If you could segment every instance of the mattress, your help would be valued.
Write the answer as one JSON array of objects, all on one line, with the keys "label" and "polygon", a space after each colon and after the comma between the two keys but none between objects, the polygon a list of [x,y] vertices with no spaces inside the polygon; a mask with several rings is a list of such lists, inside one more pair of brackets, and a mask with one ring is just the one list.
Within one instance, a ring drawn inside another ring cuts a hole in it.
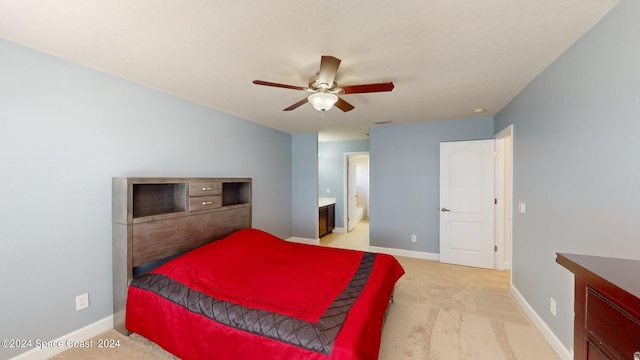
[{"label": "mattress", "polygon": [[384,315],[395,283],[405,273],[396,259],[388,255],[292,243],[256,229],[245,229],[189,252],[134,280],[129,285],[126,312],[126,328],[155,342],[168,351],[183,359],[377,359],[379,350]]}]

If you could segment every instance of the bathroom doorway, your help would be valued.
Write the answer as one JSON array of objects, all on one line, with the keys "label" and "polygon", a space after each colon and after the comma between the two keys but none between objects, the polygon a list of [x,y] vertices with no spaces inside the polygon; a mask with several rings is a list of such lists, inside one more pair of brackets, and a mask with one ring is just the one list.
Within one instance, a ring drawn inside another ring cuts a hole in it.
[{"label": "bathroom doorway", "polygon": [[369,152],[359,152],[357,153],[345,153],[345,188],[344,192],[345,196],[345,219],[344,223],[347,224],[347,233],[354,231],[359,226],[367,228],[367,239],[368,237],[369,199]]}]

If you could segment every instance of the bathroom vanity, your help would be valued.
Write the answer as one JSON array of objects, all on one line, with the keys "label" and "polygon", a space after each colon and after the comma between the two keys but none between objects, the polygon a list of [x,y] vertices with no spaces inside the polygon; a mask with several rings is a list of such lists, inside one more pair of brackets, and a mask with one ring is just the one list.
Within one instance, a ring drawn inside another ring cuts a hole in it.
[{"label": "bathroom vanity", "polygon": [[330,233],[334,230],[335,226],[335,208],[336,198],[318,198],[319,220],[319,238]]}]

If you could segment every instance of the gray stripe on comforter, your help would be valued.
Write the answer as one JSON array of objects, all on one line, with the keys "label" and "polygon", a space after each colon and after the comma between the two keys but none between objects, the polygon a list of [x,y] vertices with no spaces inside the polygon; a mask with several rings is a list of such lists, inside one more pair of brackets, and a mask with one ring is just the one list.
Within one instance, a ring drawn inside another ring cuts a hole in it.
[{"label": "gray stripe on comforter", "polygon": [[280,341],[309,350],[327,355],[331,353],[336,338],[352,305],[360,294],[368,280],[375,258],[375,254],[365,252],[355,274],[342,292],[336,297],[327,310],[315,324],[313,323],[263,310],[249,308],[230,302],[217,299],[190,288],[162,274],[148,274],[133,280],[130,286],[154,292],[160,296],[197,314],[203,315],[219,323],[245,331]]}]

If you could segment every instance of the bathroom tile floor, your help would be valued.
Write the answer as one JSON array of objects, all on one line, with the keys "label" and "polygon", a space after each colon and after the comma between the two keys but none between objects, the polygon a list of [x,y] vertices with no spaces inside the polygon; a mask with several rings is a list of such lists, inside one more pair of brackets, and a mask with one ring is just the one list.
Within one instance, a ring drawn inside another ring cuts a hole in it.
[{"label": "bathroom tile floor", "polygon": [[324,246],[349,249],[365,251],[368,251],[369,243],[369,223],[367,219],[363,219],[351,232],[345,233],[331,233],[320,238],[320,245]]}]

